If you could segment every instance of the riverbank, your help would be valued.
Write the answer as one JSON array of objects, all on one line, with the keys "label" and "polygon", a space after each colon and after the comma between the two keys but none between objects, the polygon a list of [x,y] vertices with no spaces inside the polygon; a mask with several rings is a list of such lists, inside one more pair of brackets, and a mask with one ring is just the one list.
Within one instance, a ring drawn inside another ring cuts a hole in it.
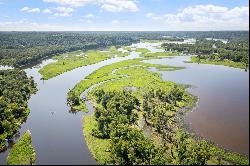
[{"label": "riverbank", "polygon": [[[131,92],[139,99],[137,100],[142,100],[141,92],[145,92],[149,86],[145,87],[145,85],[148,85],[149,81],[145,76],[148,75],[147,67],[142,68],[135,63],[129,67],[125,65],[126,68],[121,69],[122,65],[112,64],[117,67],[109,67],[113,65],[110,65],[106,70],[105,67],[98,70],[92,75],[89,76],[87,80],[83,80],[82,85],[86,85],[85,83],[90,81],[92,79],[98,78],[102,78],[105,76],[112,76],[107,73],[112,73],[114,76],[114,70],[116,75],[122,76],[126,75],[129,77],[120,77],[120,79],[116,79],[111,81],[108,81],[98,86],[92,91],[90,93],[88,99],[90,99],[95,103],[97,102],[94,96],[95,91],[102,90],[112,93],[118,91],[124,90],[125,87],[130,87],[130,89],[135,89]],[[85,138],[91,152],[99,164],[112,163],[112,156],[110,148],[111,144],[110,141],[112,140],[98,138],[93,135],[93,131],[98,125],[98,121],[95,120],[95,117],[90,115],[91,116],[85,116],[83,122],[83,129]],[[208,143],[205,143],[207,148],[209,149],[208,156],[211,156],[206,160],[206,164],[246,164],[249,162],[247,158],[241,155],[234,153],[228,152],[218,147]],[[187,134],[186,136],[192,143],[188,146],[194,146],[195,144],[199,144],[199,140],[195,140],[191,135]],[[157,84],[153,83],[152,89],[156,89],[155,88]],[[78,90],[81,91],[87,89],[87,87]],[[150,78],[154,78],[151,80],[156,80],[151,74]],[[181,108],[186,105],[183,104],[178,107]],[[159,132],[158,134],[154,137],[159,137]],[[168,143],[169,146],[174,144]],[[170,155],[171,151],[166,154]],[[148,123],[152,125],[152,121]],[[97,108],[101,108],[98,105]],[[115,69],[120,69],[116,71]],[[200,144],[203,146],[203,143]],[[161,144],[162,146],[165,144]]]},{"label": "riverbank", "polygon": [[101,139],[96,137],[92,135],[92,130],[94,130],[97,124],[97,123],[93,115],[87,115],[89,116],[84,116],[84,117],[82,121],[83,127],[83,131],[86,142],[90,151],[97,162],[101,165],[108,165],[112,164],[112,160],[110,150],[110,139]]},{"label": "riverbank", "polygon": [[[174,70],[183,69],[179,67],[174,67],[166,65],[157,65],[146,63],[141,62],[146,59],[144,58],[137,58],[139,59],[128,60],[116,63],[111,65],[105,66],[98,70],[88,76],[74,87],[73,89],[69,91],[68,96],[68,102],[69,104],[73,109],[82,111],[87,112],[86,107],[84,101],[80,97],[82,93],[83,92],[90,87],[95,84],[105,81],[113,79],[117,79],[118,80],[124,76],[120,73],[117,75],[111,72],[117,69],[124,68],[132,66],[140,66],[140,67],[129,69],[130,70],[137,70],[138,73],[132,73],[135,74],[133,78],[137,78],[137,86],[143,87],[144,86],[148,83],[152,82],[155,80],[151,78],[156,78],[159,82],[159,77],[155,77],[156,73],[150,75],[148,71],[147,73],[144,68],[153,67],[155,67],[160,70]],[[121,85],[128,84],[127,86],[129,86],[130,80],[124,80],[123,78]],[[144,77],[140,77],[142,73],[139,72],[141,72],[146,73]],[[130,73],[125,74],[130,76]],[[125,71],[128,72],[130,71]]]},{"label": "riverbank", "polygon": [[93,64],[97,63],[104,60],[109,59],[116,56],[121,57],[128,56],[129,54],[128,52],[124,52],[120,51],[115,47],[111,47],[103,51],[99,50],[90,50],[86,52],[81,50],[67,53],[63,54],[53,57],[53,59],[57,61],[55,62],[47,65],[41,69],[40,68],[39,72],[42,76],[42,79],[47,80],[68,71],[72,70],[76,68]]},{"label": "riverbank", "polygon": [[[84,117],[83,122],[84,127],[83,128],[85,138],[89,148],[91,152],[99,164],[114,164],[112,158],[113,154],[111,152],[111,139],[102,139],[97,137],[93,135],[93,130],[97,128],[98,124],[96,120],[94,115],[89,115]],[[209,143],[204,143],[207,144],[205,147],[207,151],[205,155],[208,155],[208,159],[206,160],[206,164],[248,164],[249,160],[245,157],[236,153],[228,152],[214,145]],[[124,82],[124,80],[115,80],[106,83],[97,87],[93,92],[90,92],[90,97],[93,102],[91,103],[96,103],[96,97],[93,97],[94,91],[103,90],[106,92],[110,92],[114,93],[118,90],[122,90],[125,85],[121,85],[121,82]],[[196,145],[199,145],[200,140],[196,140],[192,135],[186,134],[185,137],[192,142],[194,142],[187,146],[192,146],[192,148],[196,148]],[[160,145],[160,147],[164,147],[165,144],[159,133],[156,132],[156,128],[155,130],[153,138],[157,138],[158,141],[153,143]],[[118,71],[119,74],[130,73],[128,72],[129,68],[124,71]],[[137,99],[143,99],[136,91],[132,93],[139,97]],[[134,83],[130,81],[130,87],[136,87]],[[147,124],[153,125],[155,121],[148,121]],[[167,145],[171,147],[175,144],[168,142]],[[101,108],[99,104],[94,104],[96,108]],[[171,155],[171,151],[167,151],[165,155]],[[174,112],[167,112],[167,114],[172,116]],[[187,103],[190,103],[190,100],[187,100]],[[178,136],[174,134],[174,138],[177,136],[178,139]],[[139,73],[145,74],[140,71]],[[111,86],[113,88],[107,88]],[[196,149],[199,151],[202,149]],[[203,146],[203,143],[200,144]],[[139,103],[143,103],[142,101]],[[176,125],[173,126],[176,127]],[[132,72],[134,71],[129,71]]]},{"label": "riverbank", "polygon": [[24,71],[17,69],[9,69],[7,70],[0,70],[0,151],[5,151],[8,146],[8,141],[11,141],[16,133],[17,133],[21,125],[27,118],[30,112],[27,103],[31,96],[33,94],[37,91],[36,84],[33,79],[28,77]]},{"label": "riverbank", "polygon": [[7,158],[7,164],[10,165],[32,165],[35,163],[36,157],[36,153],[33,146],[32,145],[32,140],[30,131],[26,131],[25,133],[19,141],[14,145],[9,154]]},{"label": "riverbank", "polygon": [[186,63],[195,63],[206,64],[221,65],[235,68],[246,69],[246,64],[241,62],[236,62],[228,60],[220,61],[211,60],[205,59],[199,59],[198,57],[194,56],[192,56],[190,61]]}]

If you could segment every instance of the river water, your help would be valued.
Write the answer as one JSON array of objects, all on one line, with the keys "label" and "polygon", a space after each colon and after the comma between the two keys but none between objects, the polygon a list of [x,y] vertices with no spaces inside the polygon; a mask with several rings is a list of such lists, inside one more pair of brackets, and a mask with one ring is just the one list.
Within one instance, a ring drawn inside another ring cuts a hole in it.
[{"label": "river water", "polygon": [[[28,105],[31,111],[25,123],[22,124],[19,132],[21,136],[27,130],[31,130],[33,144],[37,154],[37,159],[35,164],[63,164],[82,165],[80,164],[90,165],[97,164],[96,162],[90,153],[83,137],[82,128],[82,118],[84,114],[80,112],[75,114],[69,113],[70,109],[67,105],[67,92],[75,86],[79,82],[91,73],[103,66],[105,66],[116,62],[139,57],[139,54],[135,52],[131,52],[129,56],[125,57],[117,57],[94,64],[89,66],[81,67],[65,73],[54,78],[44,81],[40,80],[42,76],[37,72],[41,67],[54,61],[52,60],[43,61],[40,67],[36,67],[25,70],[28,76],[33,76],[36,83],[37,83],[38,89],[37,93],[31,96]],[[8,150],[0,154],[0,164],[5,165],[9,149]]]},{"label": "river water", "polygon": [[145,61],[156,64],[167,64],[173,66],[177,66],[186,67],[186,69],[175,71],[161,71],[163,80],[173,81],[177,83],[193,85],[194,86],[188,90],[193,94],[199,97],[198,107],[193,111],[188,113],[185,119],[189,127],[193,131],[199,136],[204,137],[213,142],[227,149],[249,156],[249,72],[241,69],[237,69],[229,67],[212,65],[203,64],[183,63],[191,58],[187,56],[178,56],[180,57],[167,58]]},{"label": "river water", "polygon": [[[200,97],[198,108],[194,111],[187,114],[186,121],[190,124],[190,128],[201,135],[228,149],[236,151],[245,154],[249,155],[249,111],[248,113],[249,105],[249,85],[249,73],[243,70],[220,66],[210,65],[188,64],[182,62],[190,57],[175,57],[153,60],[148,61],[152,63],[167,64],[175,66],[185,66],[186,69],[171,72],[161,71],[164,80],[170,80],[175,82],[194,85],[196,88],[188,90],[193,94]],[[83,136],[82,129],[82,118],[85,114],[80,112],[75,114],[70,113],[70,109],[67,105],[67,92],[87,76],[99,68],[116,62],[139,57],[139,53],[131,52],[129,56],[125,57],[117,57],[87,66],[78,68],[46,81],[41,81],[41,75],[37,72],[41,67],[49,63],[53,62],[53,60],[43,61],[40,67],[34,67],[30,69],[26,69],[28,76],[33,76],[38,86],[38,90],[36,94],[32,95],[28,105],[31,111],[26,122],[22,124],[19,132],[21,136],[26,130],[30,130],[32,134],[33,145],[37,153],[37,159],[35,164],[83,164],[87,165],[97,164],[90,153]],[[159,44],[151,43],[134,44],[130,47],[148,48],[152,52],[158,52],[163,50],[158,49]],[[0,165],[6,164],[6,158],[10,149],[0,154]],[[87,103],[89,109],[92,105]],[[16,140],[20,139],[17,136]]]}]

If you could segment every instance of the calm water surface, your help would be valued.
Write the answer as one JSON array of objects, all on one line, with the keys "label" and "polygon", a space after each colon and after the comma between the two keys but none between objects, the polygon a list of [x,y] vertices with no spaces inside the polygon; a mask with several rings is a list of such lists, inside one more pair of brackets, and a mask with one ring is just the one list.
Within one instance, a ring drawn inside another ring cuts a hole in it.
[{"label": "calm water surface", "polygon": [[249,72],[245,72],[244,70],[222,66],[198,64],[183,63],[191,57],[183,56],[179,56],[181,57],[167,58],[147,61],[147,62],[159,64],[167,64],[175,66],[184,66],[186,69],[175,71],[161,71],[163,79],[183,84],[189,84],[195,86],[189,90],[191,93],[199,97],[199,103],[197,109],[187,114],[186,121],[194,132],[222,146],[227,149],[244,154],[249,155]]},{"label": "calm water surface", "polygon": [[[177,66],[185,66],[186,69],[177,71],[167,72],[165,71],[161,72],[164,80],[170,80],[176,82],[194,85],[197,88],[189,89],[191,93],[200,97],[198,109],[188,114],[186,119],[190,126],[194,131],[226,148],[245,154],[249,154],[249,110],[249,91],[249,79],[248,72],[239,69],[235,69],[221,66],[209,65],[187,64],[182,62],[190,57],[176,57],[171,59],[168,58],[155,60],[150,60],[151,63],[167,64]],[[38,85],[38,92],[32,96],[28,104],[31,111],[26,122],[21,125],[20,134],[21,136],[27,129],[31,130],[33,143],[37,153],[37,157],[36,164],[97,164],[91,155],[83,137],[81,120],[85,113],[71,114],[66,102],[67,96],[67,92],[88,75],[103,66],[124,60],[139,57],[138,53],[133,52],[127,57],[118,57],[103,61],[99,63],[79,68],[73,70],[46,81],[40,80],[41,76],[38,72],[39,68],[26,69],[27,74],[34,77],[35,81]],[[138,47],[147,48],[153,52],[158,52],[163,51],[156,48],[161,43],[141,43],[137,44],[133,44],[132,47]],[[6,164],[6,159],[9,149],[3,153],[0,153],[0,165]],[[47,60],[42,63],[40,67],[52,62],[54,60]],[[87,103],[88,109],[92,105]]]},{"label": "calm water surface", "polygon": [[[67,92],[75,86],[79,82],[85,78],[89,74],[103,66],[128,59],[132,59],[138,57],[139,53],[132,52],[128,57],[118,57],[103,61],[99,63],[83,67],[81,67],[65,73],[49,80],[45,81],[40,80],[41,76],[38,72],[39,68],[37,67],[25,70],[29,76],[33,76],[38,86],[38,90],[36,94],[32,95],[28,103],[28,105],[31,111],[25,123],[21,125],[20,134],[21,135],[28,129],[31,131],[32,135],[33,144],[37,154],[36,164],[82,164],[89,165],[97,164],[96,162],[90,153],[83,137],[82,128],[82,118],[85,113],[79,113],[75,114],[69,113],[70,109],[67,105]],[[9,149],[3,153],[0,153],[0,164],[6,164],[6,159]],[[54,61],[52,60],[42,62],[41,67]]]}]

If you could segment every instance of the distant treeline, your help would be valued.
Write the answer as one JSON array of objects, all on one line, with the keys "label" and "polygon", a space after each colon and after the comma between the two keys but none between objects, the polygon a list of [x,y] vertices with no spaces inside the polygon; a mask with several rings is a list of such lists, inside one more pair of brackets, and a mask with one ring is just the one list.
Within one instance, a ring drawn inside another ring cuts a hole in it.
[{"label": "distant treeline", "polygon": [[224,42],[218,40],[218,41],[213,40],[199,39],[201,40],[197,40],[195,44],[182,44],[166,43],[162,44],[166,51],[175,51],[184,52],[192,54],[196,54],[199,58],[204,59],[214,60],[217,61],[230,60],[234,62],[239,62],[247,64],[249,64],[249,40],[247,39],[233,39],[226,43],[222,43]]},{"label": "distant treeline", "polygon": [[206,38],[225,39],[229,40],[236,39],[249,39],[249,31],[164,31],[160,32],[129,32],[131,33],[135,33],[132,35],[140,39],[157,40],[165,40],[167,35],[169,37],[187,38],[191,38],[202,39]]},{"label": "distant treeline", "polygon": [[134,42],[138,42],[140,38],[141,39],[154,40],[161,40],[166,39],[165,36],[177,37],[182,38],[208,38],[235,39],[248,39],[249,31],[225,31],[201,32],[197,32],[193,31],[191,32],[0,32],[0,65],[10,65],[16,67],[20,67],[27,66],[33,64],[39,63],[43,59],[59,54],[71,51],[80,50],[84,50],[102,48],[114,45],[129,45]]},{"label": "distant treeline", "polygon": [[0,64],[5,65],[10,65],[15,67],[19,67],[26,66],[31,64],[38,63],[42,59],[66,52],[78,50],[84,50],[102,48],[115,45],[129,45],[138,40],[129,36],[123,33],[119,34],[107,33],[90,33],[56,32],[13,32],[11,33],[0,33]]}]

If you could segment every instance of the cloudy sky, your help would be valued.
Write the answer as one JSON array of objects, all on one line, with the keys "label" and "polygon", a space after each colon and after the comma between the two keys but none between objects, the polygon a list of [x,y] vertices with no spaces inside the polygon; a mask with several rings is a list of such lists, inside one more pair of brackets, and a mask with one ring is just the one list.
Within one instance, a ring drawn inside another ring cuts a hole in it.
[{"label": "cloudy sky", "polygon": [[97,31],[107,30],[124,31],[157,31],[155,30],[166,31],[207,30],[249,30],[249,4],[248,0],[0,0],[0,31]]}]

